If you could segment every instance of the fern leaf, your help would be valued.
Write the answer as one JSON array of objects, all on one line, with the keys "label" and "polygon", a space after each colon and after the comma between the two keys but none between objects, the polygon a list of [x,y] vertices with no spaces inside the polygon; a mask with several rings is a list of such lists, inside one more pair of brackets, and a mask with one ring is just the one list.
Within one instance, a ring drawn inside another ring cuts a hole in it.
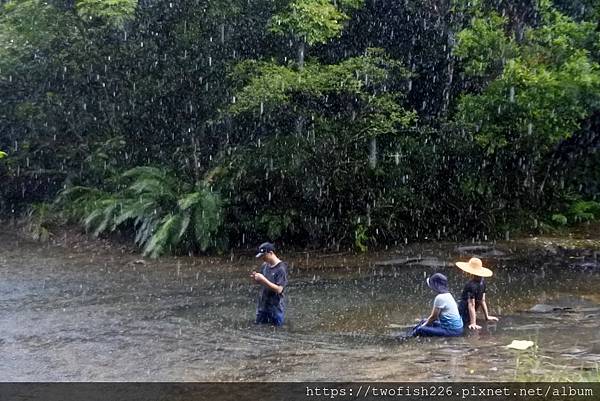
[{"label": "fern leaf", "polygon": [[163,254],[166,249],[172,249],[178,245],[179,241],[175,233],[177,233],[180,229],[182,220],[182,216],[178,214],[169,214],[162,220],[159,228],[149,241],[144,250],[144,255],[150,256],[151,258],[155,258]]},{"label": "fern leaf", "polygon": [[187,210],[193,207],[195,207],[201,204],[202,198],[202,194],[199,192],[195,192],[188,194],[179,200],[178,205],[181,210]]},{"label": "fern leaf", "polygon": [[191,219],[191,217],[190,213],[185,213],[182,218],[181,225],[179,232],[177,236],[179,241],[183,238],[185,234],[188,229]]}]

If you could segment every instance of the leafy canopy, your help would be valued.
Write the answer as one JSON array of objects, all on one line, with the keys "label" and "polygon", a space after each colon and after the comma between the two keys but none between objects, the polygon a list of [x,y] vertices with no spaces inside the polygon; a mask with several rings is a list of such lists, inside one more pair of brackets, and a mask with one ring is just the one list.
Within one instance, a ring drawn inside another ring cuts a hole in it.
[{"label": "leafy canopy", "polygon": [[91,20],[97,18],[107,22],[109,24],[115,26],[121,26],[129,19],[133,18],[137,5],[137,0],[77,0],[76,5],[77,13],[81,18]]},{"label": "leafy canopy", "polygon": [[464,94],[459,103],[459,119],[476,127],[476,140],[491,152],[496,148],[527,145],[530,149],[545,152],[560,141],[569,137],[580,127],[581,121],[600,108],[600,66],[591,56],[591,52],[600,42],[600,34],[595,31],[593,24],[576,22],[552,9],[544,12],[543,24],[536,28],[528,28],[523,42],[517,45],[501,28],[503,20],[497,16],[485,21],[476,18],[470,27],[460,33],[456,53],[464,62],[466,73],[474,75],[493,72],[490,68],[496,58],[502,55],[505,59],[504,66],[498,70],[496,78],[479,94]]},{"label": "leafy canopy", "polygon": [[317,97],[324,97],[328,95],[345,94],[355,96],[365,100],[372,98],[374,94],[383,92],[385,84],[391,76],[402,76],[406,77],[410,75],[401,65],[398,61],[391,59],[378,49],[371,49],[365,55],[348,59],[333,65],[324,65],[316,63],[308,63],[303,70],[298,70],[268,62],[247,61],[239,64],[233,74],[241,84],[246,83],[242,90],[238,92],[234,103],[230,107],[230,111],[236,114],[260,109],[264,112],[271,109],[292,101],[295,95],[302,94]]},{"label": "leafy canopy", "polygon": [[283,13],[274,15],[270,21],[268,29],[274,33],[283,36],[291,35],[304,41],[310,45],[318,44],[322,44],[340,35],[343,28],[343,23],[349,19],[348,14],[343,9],[354,9],[359,8],[362,4],[364,0],[348,0],[338,1],[333,3],[329,0],[294,0]]}]

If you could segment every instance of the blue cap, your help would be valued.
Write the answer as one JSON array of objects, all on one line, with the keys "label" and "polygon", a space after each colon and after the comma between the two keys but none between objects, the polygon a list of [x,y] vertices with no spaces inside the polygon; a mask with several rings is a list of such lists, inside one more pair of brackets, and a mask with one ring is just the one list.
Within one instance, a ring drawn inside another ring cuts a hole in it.
[{"label": "blue cap", "polygon": [[447,277],[440,273],[434,273],[431,277],[427,278],[427,285],[435,291],[439,293],[449,293],[448,286],[448,282]]},{"label": "blue cap", "polygon": [[265,242],[258,247],[258,252],[255,258],[259,258],[270,252],[274,252],[275,248],[274,244],[267,242]]}]

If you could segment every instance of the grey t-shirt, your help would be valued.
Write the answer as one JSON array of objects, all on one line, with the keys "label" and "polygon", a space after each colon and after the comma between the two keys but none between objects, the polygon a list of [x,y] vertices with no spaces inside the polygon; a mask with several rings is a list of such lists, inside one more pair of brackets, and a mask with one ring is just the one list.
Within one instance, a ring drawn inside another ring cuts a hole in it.
[{"label": "grey t-shirt", "polygon": [[440,309],[439,319],[441,326],[451,329],[459,329],[463,327],[463,323],[459,313],[457,304],[453,297],[450,293],[443,293],[437,295],[434,300],[433,306]]}]

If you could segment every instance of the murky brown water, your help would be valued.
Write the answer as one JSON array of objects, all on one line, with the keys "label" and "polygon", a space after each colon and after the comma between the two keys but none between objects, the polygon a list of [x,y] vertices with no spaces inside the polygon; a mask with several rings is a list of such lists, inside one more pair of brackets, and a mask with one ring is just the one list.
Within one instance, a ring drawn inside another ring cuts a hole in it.
[{"label": "murky brown water", "polygon": [[[314,258],[303,254],[291,259],[288,321],[281,330],[253,325],[257,288],[249,282],[248,273],[257,264],[248,256],[223,259],[168,258],[136,265],[137,256],[112,252],[59,248],[16,239],[14,235],[0,233],[0,375],[4,381],[88,381],[353,380],[476,380],[551,379],[555,376],[587,369],[597,375],[600,358],[600,255],[594,253],[545,255],[527,250],[511,251],[506,244],[490,249],[457,248],[458,244],[420,245],[359,258],[350,255]],[[488,282],[488,303],[501,320],[479,332],[452,339],[412,339],[401,343],[393,337],[429,312],[434,295],[424,284],[424,277],[439,270],[449,276],[452,292],[458,297],[466,277],[450,264],[461,252],[464,259],[481,252],[496,273]],[[504,347],[514,339],[537,341],[539,348],[535,359]],[[563,308],[545,313],[525,312],[538,303]]]}]

